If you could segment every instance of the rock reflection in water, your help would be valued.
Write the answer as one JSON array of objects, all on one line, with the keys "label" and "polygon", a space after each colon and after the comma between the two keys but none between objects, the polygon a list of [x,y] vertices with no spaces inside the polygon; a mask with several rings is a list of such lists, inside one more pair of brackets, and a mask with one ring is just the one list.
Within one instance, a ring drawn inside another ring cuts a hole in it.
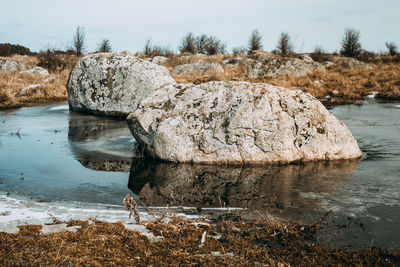
[{"label": "rock reflection in water", "polygon": [[84,167],[95,170],[100,171],[129,172],[133,155],[133,148],[136,143],[129,130],[126,121],[114,118],[104,117],[99,117],[88,115],[84,115],[71,112],[69,118],[69,123],[68,138],[71,150],[76,158]]},{"label": "rock reflection in water", "polygon": [[252,210],[260,210],[270,207],[281,209],[288,207],[300,208],[301,212],[324,203],[324,197],[347,181],[358,165],[358,160],[346,161],[314,162],[296,165],[274,166],[216,166],[162,163],[153,161],[134,161],[132,165],[128,187],[145,203],[149,205],[164,205],[168,204],[201,207],[219,207],[223,206],[248,208]]}]

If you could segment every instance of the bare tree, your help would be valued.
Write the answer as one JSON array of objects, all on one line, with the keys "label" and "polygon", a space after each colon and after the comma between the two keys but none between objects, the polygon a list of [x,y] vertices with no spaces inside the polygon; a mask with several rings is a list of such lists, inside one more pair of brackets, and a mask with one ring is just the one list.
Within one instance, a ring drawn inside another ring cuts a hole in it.
[{"label": "bare tree", "polygon": [[180,44],[179,49],[181,53],[188,52],[194,54],[198,53],[197,52],[196,38],[193,33],[189,32],[183,37],[181,45]]},{"label": "bare tree", "polygon": [[290,37],[289,33],[285,32],[282,32],[278,40],[276,48],[276,53],[281,55],[284,56],[289,55],[294,53],[293,45]]},{"label": "bare tree", "polygon": [[361,45],[359,41],[360,36],[360,32],[354,29],[348,28],[346,30],[345,28],[345,33],[343,38],[341,42],[341,49],[340,53],[345,56],[350,57],[355,57],[361,54],[362,50]]},{"label": "bare tree", "polygon": [[248,54],[252,54],[252,51],[257,50],[262,50],[263,46],[261,41],[262,37],[258,30],[253,30],[251,34],[249,39]]},{"label": "bare tree", "polygon": [[111,46],[110,40],[106,39],[103,39],[98,45],[97,53],[98,52],[110,52],[112,51],[112,47]]},{"label": "bare tree", "polygon": [[82,55],[84,52],[86,47],[85,42],[85,32],[83,27],[79,26],[78,26],[72,40],[71,46],[71,50],[72,50],[78,55]]},{"label": "bare tree", "polygon": [[396,44],[393,42],[386,42],[385,44],[388,50],[389,55],[393,56],[397,55],[398,51],[397,53],[397,49],[398,49]]}]

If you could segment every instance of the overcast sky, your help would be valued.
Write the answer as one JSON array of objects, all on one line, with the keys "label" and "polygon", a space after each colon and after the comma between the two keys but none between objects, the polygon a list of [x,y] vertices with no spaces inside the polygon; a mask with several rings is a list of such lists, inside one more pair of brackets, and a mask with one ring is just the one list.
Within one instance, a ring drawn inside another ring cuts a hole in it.
[{"label": "overcast sky", "polygon": [[385,42],[395,42],[400,48],[400,0],[253,0],[204,0],[200,1],[180,0],[67,0],[12,0],[1,3],[0,18],[0,43],[21,44],[35,51],[50,47],[64,50],[69,43],[78,24],[86,29],[87,51],[94,51],[102,38],[110,39],[114,51],[128,50],[134,52],[142,50],[146,39],[150,39],[156,44],[169,47],[176,50],[185,33],[192,32],[197,35],[203,33],[214,35],[225,43],[230,51],[232,47],[247,46],[249,35],[253,29],[258,29],[263,37],[264,50],[269,51],[274,50],[278,37],[282,31],[288,32],[293,39],[296,52],[310,52],[318,45],[330,52],[340,50],[340,42],[346,27],[354,28],[360,31],[363,48],[377,52],[385,50]]}]

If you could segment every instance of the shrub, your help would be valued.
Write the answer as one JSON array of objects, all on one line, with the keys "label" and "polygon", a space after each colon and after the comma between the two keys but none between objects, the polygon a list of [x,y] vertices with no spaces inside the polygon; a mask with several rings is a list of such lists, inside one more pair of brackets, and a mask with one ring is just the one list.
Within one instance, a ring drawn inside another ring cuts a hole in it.
[{"label": "shrub", "polygon": [[215,36],[208,36],[205,48],[206,53],[209,55],[221,54],[225,54],[226,52],[226,45],[221,43],[220,39],[219,41]]},{"label": "shrub", "polygon": [[179,47],[180,52],[183,53],[187,52],[189,53],[196,54],[197,52],[196,38],[193,33],[189,32],[183,38],[180,46]]},{"label": "shrub", "polygon": [[319,46],[316,46],[314,50],[310,55],[313,60],[317,62],[324,62],[329,60],[329,55],[325,52],[323,48]]},{"label": "shrub", "polygon": [[111,52],[112,50],[111,44],[109,40],[107,39],[103,39],[98,45],[98,46],[97,52]]},{"label": "shrub", "polygon": [[10,56],[15,54],[22,55],[29,55],[33,54],[29,49],[29,48],[19,45],[16,45],[8,43],[3,43],[1,44],[0,45],[0,56]]},{"label": "shrub", "polygon": [[236,56],[237,55],[242,54],[246,54],[247,50],[247,48],[243,47],[236,47],[232,49],[232,54]]},{"label": "shrub", "polygon": [[65,59],[62,55],[57,53],[56,51],[49,49],[45,50],[47,51],[40,51],[37,55],[37,56],[39,60],[38,66],[45,68],[49,71],[55,73],[53,72],[61,71],[66,68],[67,64],[66,60]]},{"label": "shrub", "polygon": [[206,34],[202,34],[196,38],[196,43],[197,53],[205,54],[206,52],[206,48],[208,40],[208,36]]},{"label": "shrub", "polygon": [[341,42],[341,52],[340,50],[341,55],[349,57],[355,57],[361,54],[362,50],[361,45],[359,41],[360,36],[360,32],[354,29],[348,28],[346,30],[345,28],[345,33],[343,38]]},{"label": "shrub", "polygon": [[398,51],[397,53],[397,49],[398,49],[396,44],[393,42],[386,42],[385,44],[388,50],[389,55],[393,56],[397,55]]},{"label": "shrub", "polygon": [[170,56],[174,54],[173,50],[172,50],[168,47],[162,47],[158,45],[153,46],[150,39],[147,39],[145,43],[144,52],[147,56],[151,57],[158,56]]},{"label": "shrub", "polygon": [[252,54],[252,51],[257,50],[262,50],[263,46],[261,41],[262,37],[258,30],[253,30],[251,34],[249,39],[248,54]]},{"label": "shrub", "polygon": [[291,41],[291,39],[289,33],[285,32],[282,32],[278,40],[278,42],[276,48],[276,54],[279,54],[283,56],[286,56],[294,53],[293,45]]}]

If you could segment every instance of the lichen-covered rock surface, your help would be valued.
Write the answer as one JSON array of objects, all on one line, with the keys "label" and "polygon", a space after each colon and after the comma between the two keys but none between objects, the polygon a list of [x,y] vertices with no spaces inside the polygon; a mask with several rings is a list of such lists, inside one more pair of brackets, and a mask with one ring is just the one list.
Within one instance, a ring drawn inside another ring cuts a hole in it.
[{"label": "lichen-covered rock surface", "polygon": [[26,70],[26,66],[21,62],[15,60],[1,59],[0,60],[0,73],[6,73],[17,72]]},{"label": "lichen-covered rock surface", "polygon": [[89,112],[95,114],[125,116],[134,111],[141,100],[150,94],[156,89],[169,84],[175,84],[175,80],[170,75],[166,68],[136,57],[127,53],[115,54],[117,53],[97,53],[86,56],[79,60],[71,73],[67,84],[68,98],[69,105],[71,110]]},{"label": "lichen-covered rock surface", "polygon": [[212,164],[250,164],[287,163],[295,161],[305,161],[358,158],[361,153],[356,141],[346,126],[338,120],[316,99],[309,94],[296,90],[291,90],[266,84],[259,84],[243,82],[210,82],[197,85],[190,84],[170,85],[158,89],[140,102],[136,111],[128,116],[128,126],[138,142],[145,145],[146,151],[152,157],[172,162],[186,162]]},{"label": "lichen-covered rock surface", "polygon": [[277,77],[289,74],[295,77],[301,77],[305,76],[310,73],[318,70],[321,71],[325,71],[325,67],[319,63],[315,62],[310,58],[306,60],[303,60],[295,58],[290,58],[272,57],[252,62],[248,64],[247,71],[247,76],[250,78],[261,78],[265,76],[272,77]]}]

